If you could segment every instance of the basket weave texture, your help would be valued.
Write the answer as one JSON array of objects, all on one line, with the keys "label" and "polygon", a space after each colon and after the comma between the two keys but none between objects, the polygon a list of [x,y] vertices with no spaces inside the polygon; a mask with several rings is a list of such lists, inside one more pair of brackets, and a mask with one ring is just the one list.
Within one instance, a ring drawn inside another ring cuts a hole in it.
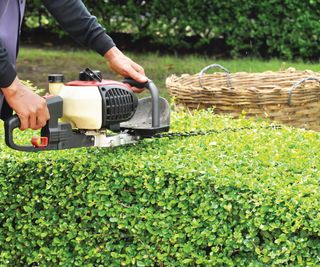
[{"label": "basket weave texture", "polygon": [[202,73],[193,75],[186,74],[179,76],[173,75],[167,78],[166,83],[167,88],[171,96],[174,97],[177,104],[181,104],[191,109],[214,107],[214,111],[219,114],[229,114],[235,118],[244,113],[249,116],[272,119],[274,121],[292,126],[320,131],[320,73],[307,70],[305,71],[297,71],[292,68],[287,69],[289,70],[276,72],[269,71],[261,73],[252,73],[240,72],[232,74],[219,72],[211,74]]}]

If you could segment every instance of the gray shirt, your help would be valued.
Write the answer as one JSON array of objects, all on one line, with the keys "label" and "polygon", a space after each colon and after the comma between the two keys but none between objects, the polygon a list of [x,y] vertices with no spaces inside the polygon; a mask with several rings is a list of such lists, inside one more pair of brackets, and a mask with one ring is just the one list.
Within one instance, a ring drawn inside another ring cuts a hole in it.
[{"label": "gray shirt", "polygon": [[[0,0],[0,47],[6,50],[7,58],[8,64],[12,65],[8,67],[10,73],[15,67],[16,59],[18,51],[18,45],[21,25],[23,17],[25,6],[25,0]],[[6,104],[2,112],[2,108],[4,103],[4,96],[0,90],[0,114],[2,118],[6,118],[11,112],[10,108]],[[12,80],[12,74],[10,78]]]},{"label": "gray shirt", "polygon": [[18,42],[20,31],[22,21],[25,7],[25,0],[0,0],[0,41],[3,47],[6,48],[8,54],[9,60],[14,66],[15,64],[17,55],[18,47]]}]

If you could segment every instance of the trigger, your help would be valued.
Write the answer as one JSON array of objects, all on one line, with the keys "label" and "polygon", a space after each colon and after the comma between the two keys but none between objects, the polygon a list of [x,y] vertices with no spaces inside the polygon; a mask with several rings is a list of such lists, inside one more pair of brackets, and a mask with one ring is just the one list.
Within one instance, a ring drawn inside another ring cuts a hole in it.
[{"label": "trigger", "polygon": [[31,141],[32,145],[36,148],[44,148],[48,146],[48,137],[33,137]]}]

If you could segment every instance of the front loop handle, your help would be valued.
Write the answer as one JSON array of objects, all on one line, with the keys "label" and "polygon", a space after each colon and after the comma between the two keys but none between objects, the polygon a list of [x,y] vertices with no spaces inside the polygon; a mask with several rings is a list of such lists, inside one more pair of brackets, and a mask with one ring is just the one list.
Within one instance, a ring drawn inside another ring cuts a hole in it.
[{"label": "front loop handle", "polygon": [[160,125],[160,100],[159,91],[155,84],[154,84],[152,80],[148,80],[147,82],[143,83],[138,82],[133,79],[129,77],[126,77],[122,82],[138,88],[145,88],[149,90],[151,95],[152,103],[152,127],[159,127]]},{"label": "front loop handle", "polygon": [[221,65],[217,64],[212,64],[202,69],[199,74],[199,82],[201,87],[203,88],[203,82],[202,78],[204,73],[209,69],[214,68],[219,68],[223,70],[226,74],[227,81],[227,85],[229,88],[232,87],[231,83],[230,72],[229,70]]},{"label": "front loop handle", "polygon": [[294,89],[298,88],[299,87],[304,83],[307,81],[311,81],[310,80],[319,82],[320,84],[320,79],[313,77],[307,77],[305,78],[304,78],[295,83],[289,91],[288,94],[288,105],[291,106],[292,93]]}]

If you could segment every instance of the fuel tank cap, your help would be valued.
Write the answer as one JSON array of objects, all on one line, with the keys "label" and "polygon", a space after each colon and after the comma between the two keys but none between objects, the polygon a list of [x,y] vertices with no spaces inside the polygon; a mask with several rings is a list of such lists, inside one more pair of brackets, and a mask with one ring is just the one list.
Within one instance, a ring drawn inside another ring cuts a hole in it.
[{"label": "fuel tank cap", "polygon": [[64,75],[62,74],[49,74],[48,77],[48,82],[51,83],[63,83],[64,81]]}]

